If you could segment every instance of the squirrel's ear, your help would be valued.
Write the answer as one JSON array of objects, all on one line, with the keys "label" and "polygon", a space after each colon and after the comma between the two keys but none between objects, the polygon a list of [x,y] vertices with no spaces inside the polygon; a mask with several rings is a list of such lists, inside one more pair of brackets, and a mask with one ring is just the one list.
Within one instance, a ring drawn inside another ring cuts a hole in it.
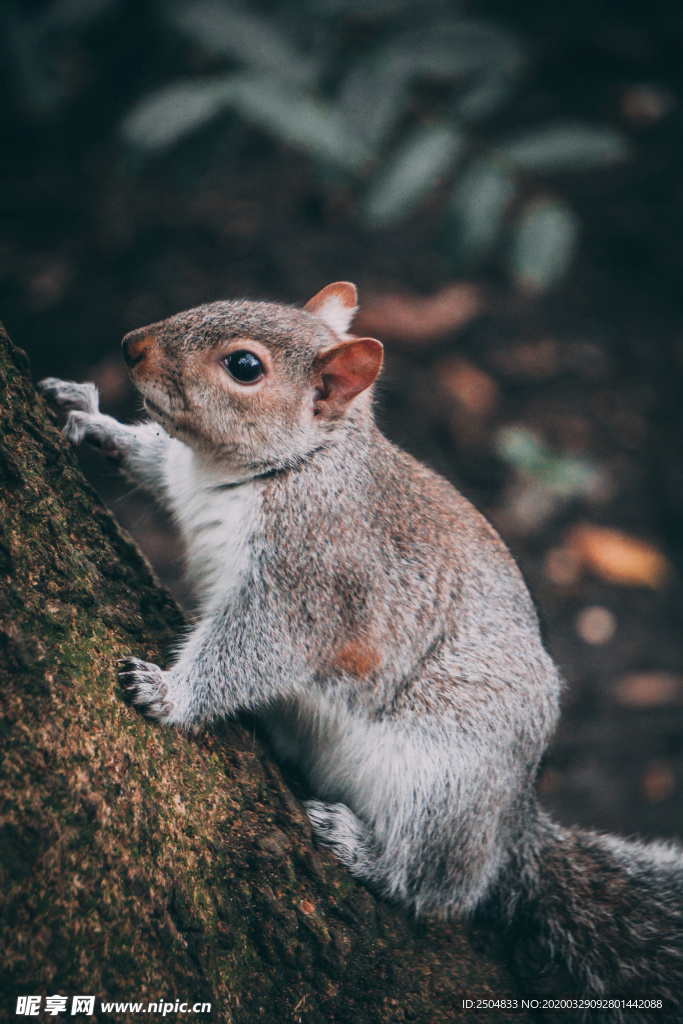
[{"label": "squirrel's ear", "polygon": [[337,334],[345,335],[358,308],[357,291],[354,284],[342,281],[328,285],[307,302],[303,308],[323,322]]},{"label": "squirrel's ear", "polygon": [[315,362],[315,376],[316,388],[314,402],[315,414],[333,415],[342,411],[352,399],[372,385],[380,370],[383,359],[383,345],[374,338],[361,338],[344,341],[320,352]]}]

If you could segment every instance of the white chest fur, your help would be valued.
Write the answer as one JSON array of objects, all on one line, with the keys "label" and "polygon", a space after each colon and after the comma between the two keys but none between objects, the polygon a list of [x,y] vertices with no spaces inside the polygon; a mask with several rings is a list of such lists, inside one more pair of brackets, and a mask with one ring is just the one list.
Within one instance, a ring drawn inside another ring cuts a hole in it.
[{"label": "white chest fur", "polygon": [[188,446],[176,441],[171,447],[165,469],[166,485],[170,503],[185,542],[188,572],[203,606],[217,601],[228,601],[249,566],[250,539],[257,527],[260,505],[260,488],[253,480],[236,486],[228,473],[219,465],[198,458]]}]

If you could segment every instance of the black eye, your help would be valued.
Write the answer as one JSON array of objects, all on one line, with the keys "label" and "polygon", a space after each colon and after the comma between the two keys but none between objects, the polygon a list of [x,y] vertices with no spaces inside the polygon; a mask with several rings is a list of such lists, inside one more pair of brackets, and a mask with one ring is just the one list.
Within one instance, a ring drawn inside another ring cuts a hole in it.
[{"label": "black eye", "polygon": [[231,353],[224,359],[224,364],[232,377],[240,383],[253,383],[262,377],[264,373],[264,369],[262,364],[258,358],[251,352],[244,350],[239,350]]}]

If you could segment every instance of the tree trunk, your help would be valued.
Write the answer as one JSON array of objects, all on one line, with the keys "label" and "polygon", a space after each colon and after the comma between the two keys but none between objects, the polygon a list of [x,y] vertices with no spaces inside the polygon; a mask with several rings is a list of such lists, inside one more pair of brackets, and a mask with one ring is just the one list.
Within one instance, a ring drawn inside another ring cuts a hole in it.
[{"label": "tree trunk", "polygon": [[[147,723],[121,700],[115,673],[115,659],[130,654],[162,663],[184,624],[180,611],[155,580],[148,564],[99,501],[27,378],[28,361],[0,329],[0,479],[0,559],[3,569],[0,591],[1,741],[0,891],[4,907],[0,988],[13,1020],[18,995],[66,996],[85,994],[112,1001],[212,1003],[204,1019],[240,1022],[451,1022],[461,1011],[462,999],[515,996],[515,985],[494,948],[458,924],[415,922],[374,898],[327,854],[314,851],[307,820],[266,749],[247,725],[235,723],[192,737]],[[500,1010],[475,1015],[478,1020],[501,1020]],[[140,1019],[139,1013],[120,1010],[114,1019]]]}]

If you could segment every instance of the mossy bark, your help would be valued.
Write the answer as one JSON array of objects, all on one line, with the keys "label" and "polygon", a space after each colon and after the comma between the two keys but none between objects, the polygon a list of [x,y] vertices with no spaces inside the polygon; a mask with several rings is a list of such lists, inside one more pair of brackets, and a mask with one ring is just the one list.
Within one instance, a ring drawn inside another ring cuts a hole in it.
[{"label": "mossy bark", "polygon": [[[211,1002],[210,1019],[239,1022],[449,1022],[459,1015],[463,997],[501,997],[515,993],[515,984],[495,955],[475,945],[463,926],[416,922],[376,900],[327,855],[314,850],[306,817],[265,748],[243,724],[231,724],[193,738],[149,724],[121,701],[114,660],[128,654],[163,663],[183,624],[182,615],[81,475],[74,458],[29,382],[27,360],[0,329],[0,565],[0,668],[3,676],[0,694],[0,895],[2,906],[0,992],[12,1019],[18,995],[89,994],[114,1000]],[[500,1020],[498,1010],[476,1016],[480,1020]]]}]

